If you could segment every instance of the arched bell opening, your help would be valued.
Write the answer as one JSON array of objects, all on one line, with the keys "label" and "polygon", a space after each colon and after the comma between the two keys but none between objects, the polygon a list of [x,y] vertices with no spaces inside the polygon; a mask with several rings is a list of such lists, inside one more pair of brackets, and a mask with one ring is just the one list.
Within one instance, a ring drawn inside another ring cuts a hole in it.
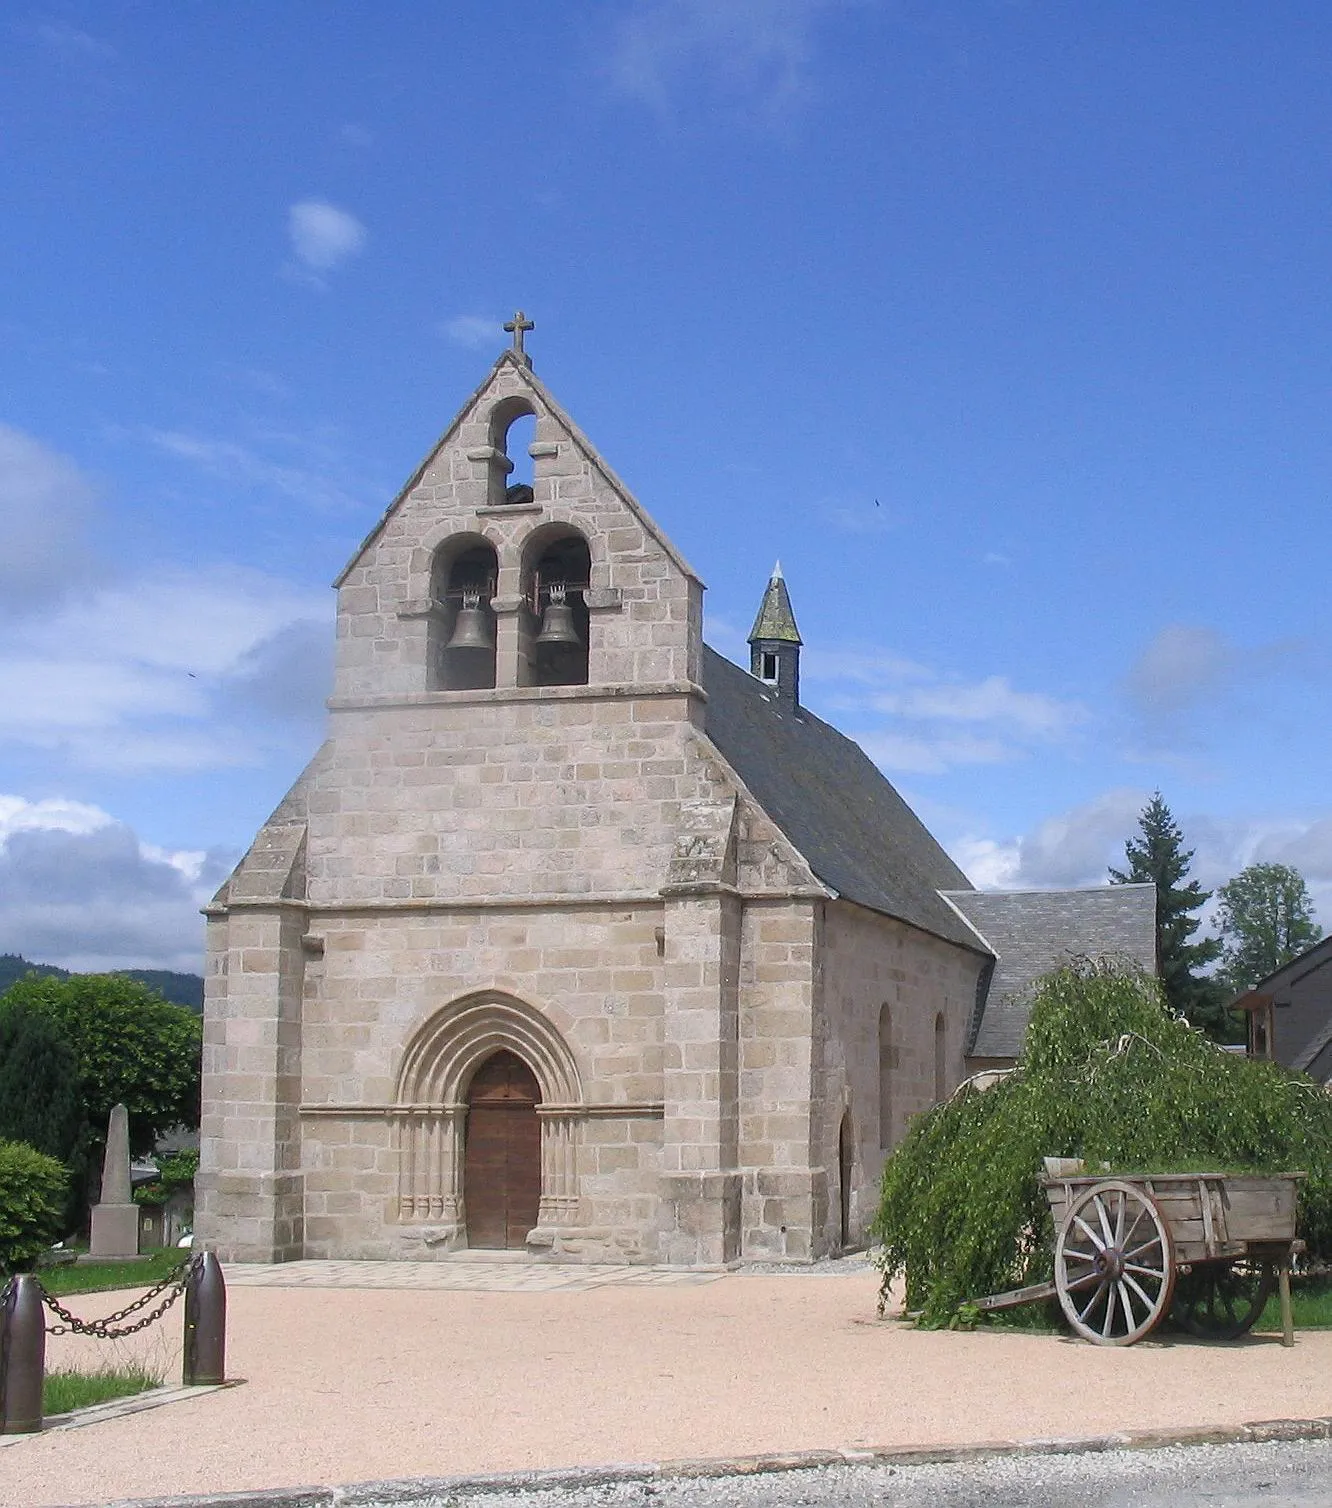
[{"label": "arched bell opening", "polygon": [[432,620],[431,689],[468,690],[491,688],[496,685],[496,625],[491,601],[497,589],[498,561],[494,547],[475,535],[446,541],[436,554],[432,587],[436,610]]},{"label": "arched bell opening", "polygon": [[533,463],[530,453],[530,446],[535,437],[536,411],[530,400],[519,395],[500,400],[490,412],[489,437],[495,456],[491,469],[491,483],[489,501],[491,505],[531,503],[533,499]]},{"label": "arched bell opening", "polygon": [[591,560],[589,547],[582,535],[559,525],[552,530],[537,531],[524,551],[523,580],[523,605],[520,628],[520,685],[543,686],[588,684],[590,623],[585,594],[590,584]]},{"label": "arched bell opening", "polygon": [[521,1249],[539,1221],[542,1186],[542,1133],[537,1111],[542,1095],[536,1076],[526,1062],[510,1049],[501,1049],[483,1061],[472,1077],[466,1095],[467,1112],[464,1139],[463,1199],[468,1248]]}]

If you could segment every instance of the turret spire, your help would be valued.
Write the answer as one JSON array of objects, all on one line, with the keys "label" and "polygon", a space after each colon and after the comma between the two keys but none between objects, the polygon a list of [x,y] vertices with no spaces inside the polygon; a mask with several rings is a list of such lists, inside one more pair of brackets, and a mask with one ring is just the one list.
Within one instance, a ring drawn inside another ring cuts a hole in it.
[{"label": "turret spire", "polygon": [[748,641],[751,647],[751,674],[776,688],[778,703],[795,712],[798,707],[800,637],[779,560],[774,567]]}]

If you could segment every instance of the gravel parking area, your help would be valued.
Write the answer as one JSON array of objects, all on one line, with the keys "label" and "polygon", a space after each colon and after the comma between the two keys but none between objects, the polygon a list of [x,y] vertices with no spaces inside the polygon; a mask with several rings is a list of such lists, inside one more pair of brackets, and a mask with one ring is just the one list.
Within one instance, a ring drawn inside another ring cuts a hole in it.
[{"label": "gravel parking area", "polygon": [[[252,1489],[786,1452],[1019,1440],[1332,1415],[1332,1332],[1302,1333],[1293,1351],[1264,1336],[1222,1347],[1174,1340],[1109,1350],[1058,1337],[1005,1332],[927,1333],[875,1319],[876,1279],[872,1270],[837,1276],[729,1275],[694,1285],[606,1284],[577,1291],[233,1287],[230,1293],[228,1372],[247,1384],[92,1427],[28,1438],[0,1452],[0,1506],[31,1508]],[[156,1357],[169,1379],[178,1374],[180,1321],[175,1317],[114,1349]],[[105,1358],[107,1344],[59,1336],[49,1359]],[[80,1299],[77,1312],[90,1317],[120,1307],[124,1297],[104,1293]]]}]

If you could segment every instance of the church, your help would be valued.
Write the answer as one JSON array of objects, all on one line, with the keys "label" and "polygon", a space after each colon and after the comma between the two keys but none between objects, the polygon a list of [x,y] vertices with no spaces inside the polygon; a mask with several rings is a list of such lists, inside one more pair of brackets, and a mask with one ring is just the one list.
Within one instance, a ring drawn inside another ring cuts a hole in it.
[{"label": "church", "polygon": [[[534,374],[519,313],[508,348],[337,579],[336,674],[324,743],[207,909],[204,1088],[196,1234],[225,1260],[442,1259],[455,1252],[508,1249],[538,1260],[718,1266],[753,1260],[808,1261],[863,1242],[884,1158],[912,1119],[980,1068],[1010,1065],[1021,1044],[1030,981],[1068,956],[1116,956],[1154,967],[1154,889],[1146,885],[1059,892],[978,893],[860,748],[802,706],[797,619],[779,570],[761,591],[745,669],[703,644],[701,580]],[[531,427],[531,485],[513,483],[512,435]]]}]

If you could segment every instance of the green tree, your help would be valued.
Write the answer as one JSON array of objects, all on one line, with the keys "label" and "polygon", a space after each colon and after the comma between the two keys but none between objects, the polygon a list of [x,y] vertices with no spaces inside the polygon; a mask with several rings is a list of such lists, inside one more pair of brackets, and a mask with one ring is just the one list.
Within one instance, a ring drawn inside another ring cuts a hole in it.
[{"label": "green tree", "polygon": [[1057,970],[1038,981],[1023,1053],[1016,1070],[985,1091],[969,1087],[914,1119],[905,1139],[886,1162],[874,1231],[885,1282],[905,1273],[907,1306],[927,1325],[950,1324],[960,1303],[1051,1277],[1055,1233],[1039,1177],[1044,1156],[1082,1157],[1090,1168],[1125,1174],[1203,1169],[1216,1172],[1307,1171],[1298,1193],[1298,1232],[1316,1261],[1332,1258],[1332,1097],[1305,1075],[1224,1051],[1164,1008],[1158,980],[1086,962]]},{"label": "green tree", "polygon": [[1232,993],[1240,994],[1318,941],[1323,932],[1314,919],[1312,902],[1303,876],[1292,867],[1273,863],[1258,863],[1249,866],[1219,889],[1219,924],[1224,942],[1223,976]]},{"label": "green tree", "polygon": [[196,1128],[199,1119],[201,1023],[188,1009],[169,1003],[143,985],[122,975],[86,975],[57,978],[29,976],[15,983],[2,998],[7,1007],[21,1006],[45,1016],[56,1025],[77,1059],[86,1142],[101,1143],[112,1106],[122,1101],[128,1109],[131,1147],[136,1154],[150,1152],[158,1136],[178,1124]]},{"label": "green tree", "polygon": [[79,1069],[76,1056],[56,1021],[20,1001],[0,998],[0,1141],[22,1142],[71,1167],[77,1162],[83,1137],[84,1119]]},{"label": "green tree", "polygon": [[1140,836],[1126,841],[1127,869],[1109,871],[1112,883],[1154,883],[1156,887],[1157,969],[1168,1006],[1220,1041],[1233,1039],[1236,1029],[1219,982],[1198,972],[1219,958],[1223,946],[1218,938],[1191,941],[1201,924],[1195,915],[1212,896],[1195,881],[1185,881],[1195,852],[1183,849],[1183,834],[1158,790],[1139,816]]}]

